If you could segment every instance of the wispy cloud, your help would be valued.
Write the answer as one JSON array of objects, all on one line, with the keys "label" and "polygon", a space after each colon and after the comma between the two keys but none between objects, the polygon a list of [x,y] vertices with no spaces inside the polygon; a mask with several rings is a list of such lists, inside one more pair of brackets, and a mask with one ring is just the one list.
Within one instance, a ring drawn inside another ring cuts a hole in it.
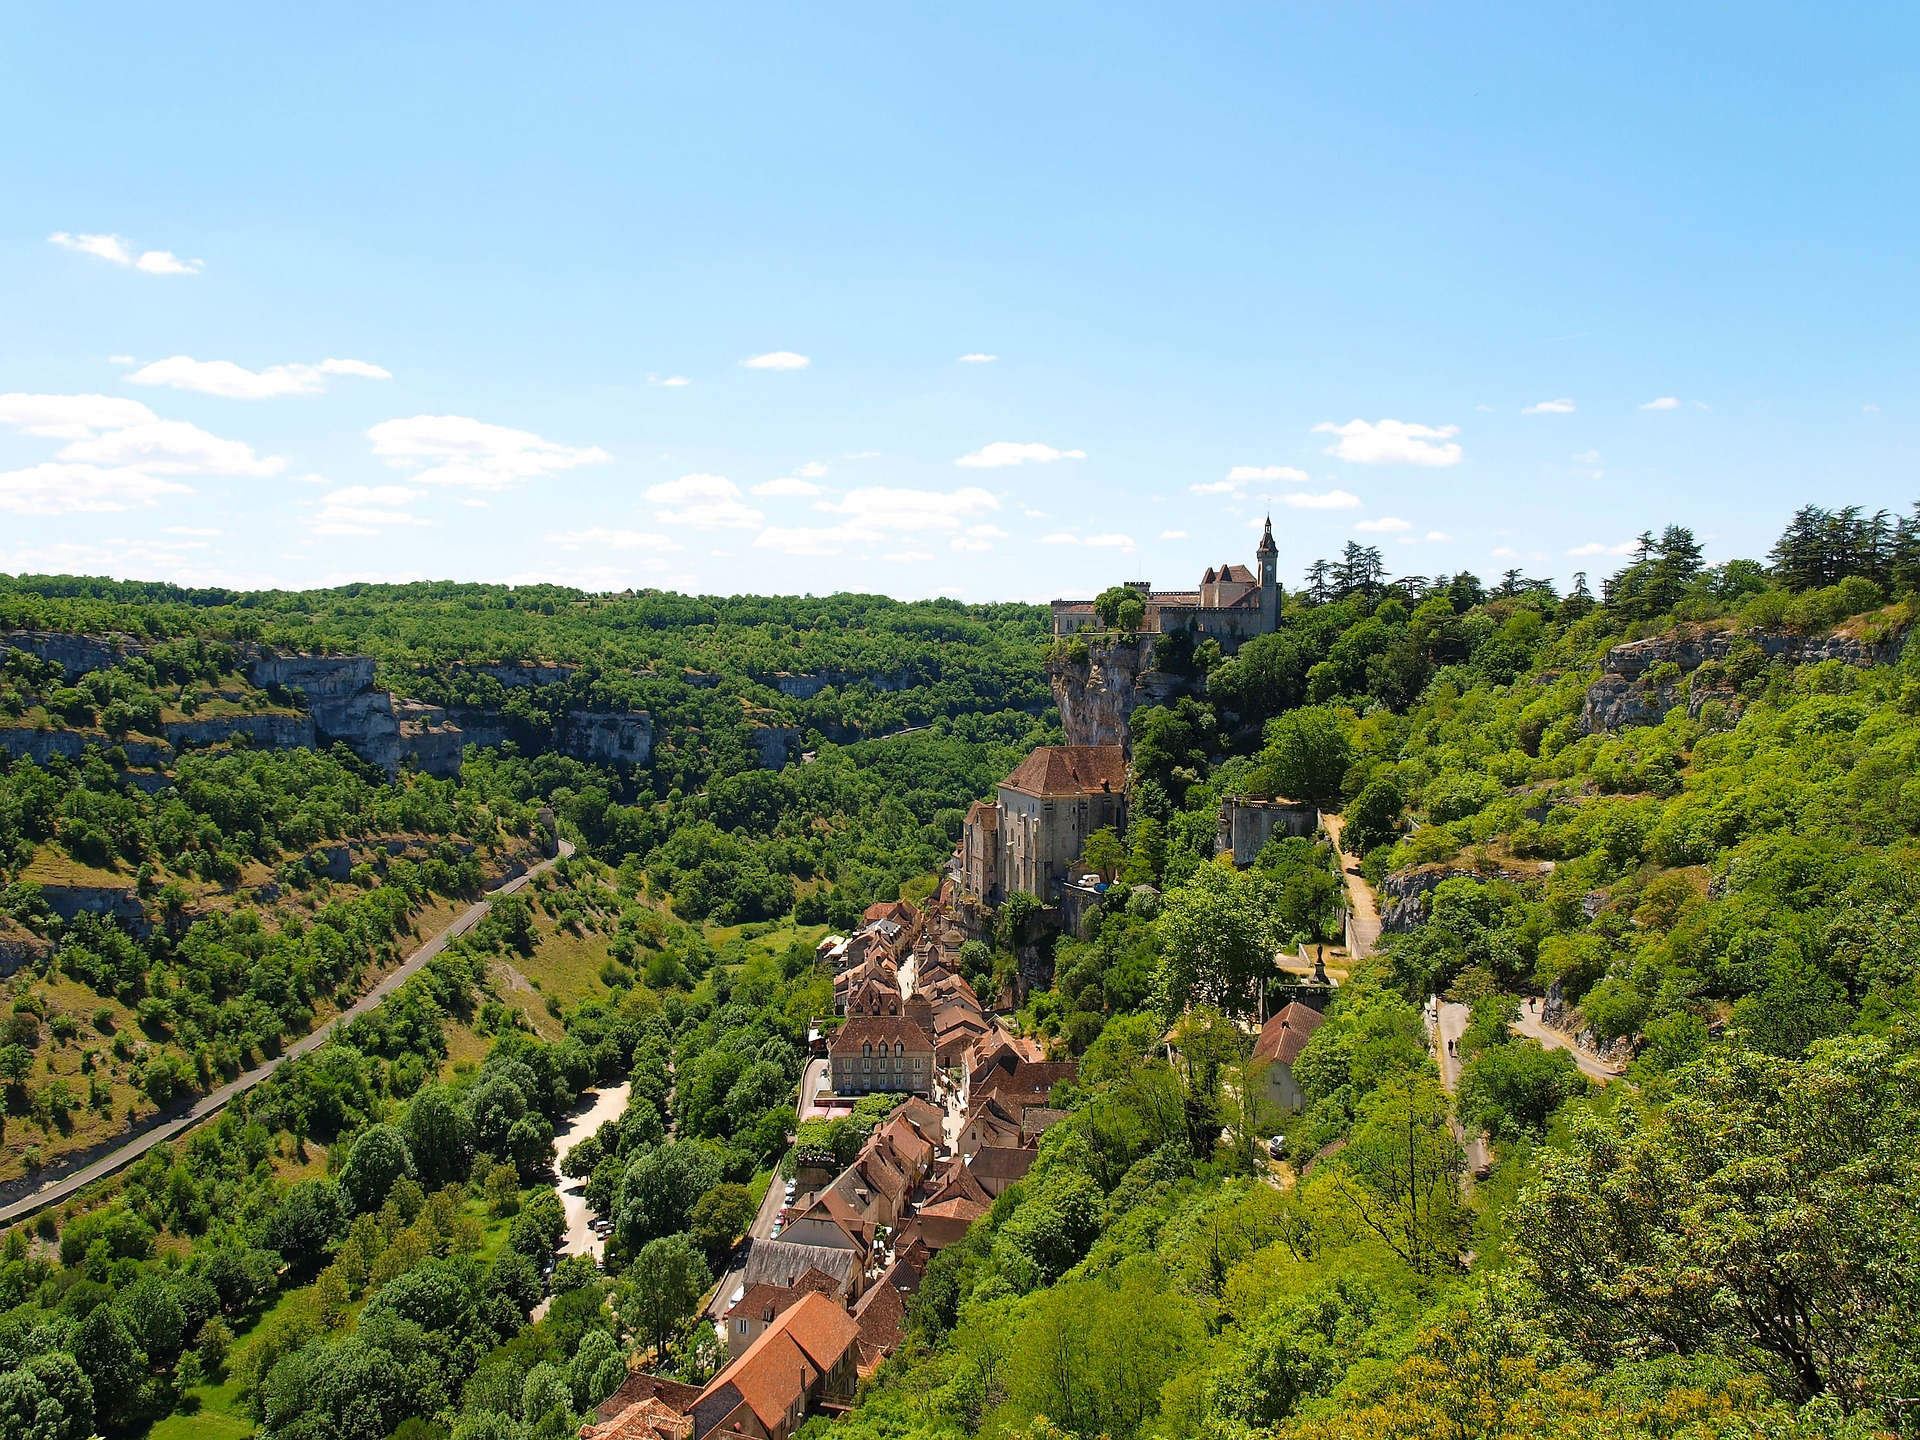
[{"label": "wispy cloud", "polygon": [[1412,528],[1411,523],[1403,519],[1388,516],[1365,520],[1357,523],[1353,528],[1356,532],[1375,533],[1394,533],[1407,531]]},{"label": "wispy cloud", "polygon": [[1575,403],[1570,397],[1543,401],[1522,408],[1521,413],[1528,415],[1553,414],[1567,414],[1574,413],[1576,408]]},{"label": "wispy cloud", "polygon": [[959,358],[960,363],[971,364],[982,364],[995,362],[999,357],[993,354],[976,352],[963,355]]},{"label": "wispy cloud", "polygon": [[789,371],[805,369],[810,365],[810,357],[791,351],[775,351],[749,357],[739,362],[745,368],[764,370]]},{"label": "wispy cloud", "polygon": [[1159,539],[1166,540],[1183,540],[1188,538],[1188,532],[1181,530],[1167,530],[1162,532]]},{"label": "wispy cloud", "polygon": [[1675,396],[1662,396],[1643,403],[1638,408],[1643,410],[1656,411],[1674,410],[1681,408],[1681,401]]},{"label": "wispy cloud", "polygon": [[367,431],[375,452],[397,468],[419,470],[410,479],[429,484],[459,486],[492,491],[503,490],[528,479],[548,477],[579,466],[608,462],[612,457],[597,447],[573,448],[549,441],[534,433],[486,423],[468,417],[423,415],[380,423]]},{"label": "wispy cloud", "polygon": [[1633,553],[1637,547],[1637,541],[1629,540],[1610,545],[1599,542],[1589,542],[1566,551],[1569,556],[1577,557],[1586,556],[1613,555],[1619,556]]},{"label": "wispy cloud", "polygon": [[1438,530],[1433,530],[1428,532],[1424,538],[1430,542],[1447,542],[1451,541],[1453,537],[1446,533]]},{"label": "wispy cloud", "polygon": [[391,379],[390,372],[379,366],[355,359],[326,359],[316,365],[290,364],[270,366],[260,371],[250,371],[229,360],[201,361],[182,355],[147,364],[126,378],[135,384],[165,386],[230,398],[256,399],[322,391],[329,376],[353,376],[372,379]]},{"label": "wispy cloud", "polygon": [[1324,493],[1292,493],[1280,497],[1280,503],[1295,508],[1326,510],[1358,508],[1362,503],[1359,497],[1338,488]]},{"label": "wispy cloud", "polygon": [[958,458],[955,465],[970,468],[997,468],[1028,463],[1049,463],[1065,459],[1084,459],[1086,452],[1079,450],[1063,450],[1042,443],[1001,441],[987,444],[979,450]]},{"label": "wispy cloud", "polygon": [[1317,433],[1328,433],[1341,437],[1326,452],[1341,459],[1364,464],[1407,464],[1426,467],[1449,467],[1463,459],[1463,448],[1450,438],[1459,433],[1459,427],[1451,425],[1436,427],[1390,419],[1370,423],[1357,418],[1343,426],[1325,422],[1312,428]]},{"label": "wispy cloud", "polygon": [[998,499],[982,488],[970,486],[949,492],[886,487],[863,487],[849,490],[837,501],[818,501],[813,509],[846,516],[849,524],[859,530],[876,533],[911,532],[960,529],[965,520],[998,512],[1001,508]]},{"label": "wispy cloud", "polygon": [[1191,493],[1203,496],[1237,493],[1241,487],[1238,482],[1231,480],[1198,483],[1188,487]]},{"label": "wispy cloud", "polygon": [[203,263],[199,260],[184,260],[169,251],[156,249],[136,252],[132,242],[115,234],[74,234],[62,231],[48,235],[49,242],[61,248],[93,256],[119,266],[157,275],[187,275],[199,273]]},{"label": "wispy cloud", "polygon": [[646,499],[661,507],[656,517],[661,523],[687,526],[701,530],[724,528],[754,528],[765,520],[762,512],[744,504],[739,488],[724,476],[701,473],[692,473],[649,487],[644,493]]},{"label": "wispy cloud", "polygon": [[648,384],[670,388],[688,387],[692,382],[686,377],[681,375],[673,375],[662,377],[650,373],[647,377]]}]

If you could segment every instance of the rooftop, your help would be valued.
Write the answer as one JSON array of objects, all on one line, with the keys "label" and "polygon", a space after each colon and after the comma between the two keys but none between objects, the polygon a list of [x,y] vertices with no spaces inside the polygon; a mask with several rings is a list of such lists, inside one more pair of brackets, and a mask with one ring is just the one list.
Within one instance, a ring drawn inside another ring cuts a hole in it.
[{"label": "rooftop", "polygon": [[1048,746],[1036,748],[1002,783],[1004,787],[1041,798],[1124,792],[1127,770],[1123,747],[1117,746]]}]

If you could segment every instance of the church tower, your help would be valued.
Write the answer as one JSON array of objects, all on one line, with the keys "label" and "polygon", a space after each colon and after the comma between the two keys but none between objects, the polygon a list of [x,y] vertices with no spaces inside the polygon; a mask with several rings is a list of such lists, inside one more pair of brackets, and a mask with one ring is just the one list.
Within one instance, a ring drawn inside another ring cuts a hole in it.
[{"label": "church tower", "polygon": [[1277,547],[1272,534],[1270,515],[1266,520],[1262,538],[1256,550],[1260,588],[1260,601],[1263,633],[1274,633],[1279,627],[1281,593],[1277,578]]}]

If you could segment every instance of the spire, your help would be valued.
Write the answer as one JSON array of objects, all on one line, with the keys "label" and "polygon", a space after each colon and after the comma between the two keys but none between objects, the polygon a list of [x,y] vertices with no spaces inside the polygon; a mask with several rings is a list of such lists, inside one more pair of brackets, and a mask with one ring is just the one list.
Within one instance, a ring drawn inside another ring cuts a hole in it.
[{"label": "spire", "polygon": [[1256,552],[1257,557],[1277,556],[1278,550],[1272,534],[1271,519],[1269,514],[1265,521],[1265,526],[1262,538]]}]

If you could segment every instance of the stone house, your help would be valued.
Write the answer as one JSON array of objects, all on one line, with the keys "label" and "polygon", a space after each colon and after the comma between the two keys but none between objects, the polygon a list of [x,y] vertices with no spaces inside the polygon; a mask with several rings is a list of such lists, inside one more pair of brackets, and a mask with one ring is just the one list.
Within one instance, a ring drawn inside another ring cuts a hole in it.
[{"label": "stone house", "polygon": [[1119,745],[1102,746],[1049,746],[1036,748],[998,787],[996,802],[988,808],[983,801],[969,809],[958,855],[963,883],[984,902],[998,905],[1015,892],[1025,892],[1047,902],[1074,872],[1089,835],[1106,826],[1124,833],[1127,822],[1127,758]]},{"label": "stone house", "polygon": [[1253,1060],[1264,1066],[1263,1082],[1266,1098],[1284,1113],[1297,1114],[1305,1108],[1304,1098],[1293,1076],[1293,1066],[1314,1032],[1325,1020],[1321,1011],[1295,1000],[1270,1018],[1263,1027],[1253,1051]]},{"label": "stone house", "polygon": [[[1128,582],[1128,587],[1138,592],[1146,610],[1137,631],[1146,634],[1171,634],[1184,631],[1198,638],[1213,638],[1230,654],[1246,640],[1278,630],[1283,594],[1277,579],[1278,550],[1269,518],[1255,553],[1257,570],[1229,563],[1207,569],[1193,592],[1155,592],[1148,581]],[[1063,636],[1100,627],[1092,600],[1056,600],[1051,604],[1054,635]]]},{"label": "stone house", "polygon": [[925,1029],[904,1016],[855,1016],[851,1016],[833,1037],[829,1045],[830,1069],[834,1091],[840,1095],[858,1095],[877,1092],[896,1092],[931,1097],[936,1062],[934,1037]]}]

